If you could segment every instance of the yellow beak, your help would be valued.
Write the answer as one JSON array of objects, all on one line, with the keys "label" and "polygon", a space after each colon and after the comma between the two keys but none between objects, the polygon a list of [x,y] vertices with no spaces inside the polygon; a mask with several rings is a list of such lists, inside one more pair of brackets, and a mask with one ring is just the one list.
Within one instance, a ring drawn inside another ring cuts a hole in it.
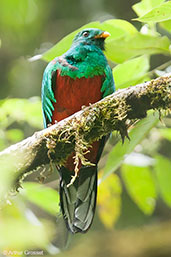
[{"label": "yellow beak", "polygon": [[110,33],[106,31],[104,32],[103,32],[99,35],[97,35],[93,38],[106,38],[110,36]]}]

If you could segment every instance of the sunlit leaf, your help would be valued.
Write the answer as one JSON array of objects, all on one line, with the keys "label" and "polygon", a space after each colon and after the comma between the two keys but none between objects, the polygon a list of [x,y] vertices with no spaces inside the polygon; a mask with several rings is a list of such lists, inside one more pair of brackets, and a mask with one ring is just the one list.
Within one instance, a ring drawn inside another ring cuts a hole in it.
[{"label": "sunlit leaf", "polygon": [[42,128],[42,118],[41,103],[39,98],[23,99],[17,99],[13,98],[15,99],[10,99],[4,100],[0,106],[0,121],[2,121],[1,125],[3,125],[5,119],[7,116],[7,121],[5,122],[11,122],[11,120],[20,122],[21,121],[25,121],[29,123],[30,125],[35,127]]},{"label": "sunlit leaf", "polygon": [[[130,23],[124,20],[121,20],[116,19],[112,20],[108,20],[102,23],[98,22],[93,22],[85,25],[75,31],[71,33],[65,37],[60,41],[57,44],[42,55],[42,59],[46,60],[47,61],[51,61],[54,57],[62,55],[62,54],[68,50],[71,45],[73,39],[76,34],[80,31],[85,28],[98,28],[107,31],[111,34],[111,39],[116,39],[125,36],[131,35],[135,33],[137,31],[135,27]],[[109,44],[107,43],[106,43],[107,45]]]},{"label": "sunlit leaf", "polygon": [[168,54],[169,50],[169,41],[167,37],[163,37],[147,35],[144,35],[136,31],[136,29],[129,23],[125,21],[121,20],[108,20],[103,23],[95,22],[88,24],[73,32],[65,37],[53,47],[46,52],[42,55],[42,59],[49,61],[53,59],[54,57],[59,56],[68,50],[76,33],[84,28],[90,27],[97,28],[111,32],[111,36],[106,42],[106,54],[109,59],[117,63],[122,63],[130,58],[145,54],[164,53]]},{"label": "sunlit leaf", "polygon": [[137,29],[130,23],[125,20],[117,19],[109,19],[111,20],[107,20],[102,23],[100,23],[101,29],[104,30],[108,31],[111,35],[110,38],[112,39],[116,39],[122,37],[123,35],[128,36],[128,35],[132,35],[137,32]]},{"label": "sunlit leaf", "polygon": [[135,11],[138,16],[142,16],[146,13],[150,11],[154,8],[158,6],[166,0],[143,0],[139,2],[132,6],[133,10]]},{"label": "sunlit leaf", "polygon": [[157,156],[156,157],[156,164],[154,168],[155,172],[156,170],[157,180],[161,194],[162,197],[166,204],[170,207],[171,207],[171,161],[164,157],[164,156],[159,155]]},{"label": "sunlit leaf", "polygon": [[167,21],[160,22],[159,25],[170,33],[171,33],[171,20],[167,20]]},{"label": "sunlit leaf", "polygon": [[[50,223],[40,223],[40,225],[36,225],[32,224],[28,221],[25,219],[21,219],[7,218],[0,221],[0,227],[1,235],[0,246],[1,249],[6,250],[26,249],[26,247],[44,247],[48,244],[50,239],[51,231],[52,226],[50,226]],[[8,255],[6,256],[10,256],[12,255]]]},{"label": "sunlit leaf", "polygon": [[24,183],[23,186],[24,190],[21,190],[21,194],[28,200],[39,206],[50,213],[56,216],[56,215],[59,211],[59,196],[58,192],[53,189],[37,183],[26,182],[28,183]]},{"label": "sunlit leaf", "polygon": [[171,19],[171,2],[169,1],[167,2],[166,2],[162,4],[157,7],[156,7],[142,16],[136,19],[137,20],[143,22],[159,22],[169,20]]},{"label": "sunlit leaf", "polygon": [[159,35],[154,36],[150,35],[145,35],[138,32],[130,36],[124,37],[117,39],[109,39],[106,48],[106,52],[107,58],[117,63],[121,63],[129,59],[140,55],[149,54],[149,55],[158,53],[169,54],[170,52],[169,48],[170,42],[168,38],[164,36],[165,37],[157,36]]},{"label": "sunlit leaf", "polygon": [[112,174],[110,177],[101,183],[100,184],[98,188],[98,198],[97,196],[98,212],[99,216],[103,224],[108,228],[112,228],[115,223],[120,215],[121,201],[121,193],[122,189],[119,177],[115,174]]},{"label": "sunlit leaf", "polygon": [[15,143],[22,140],[23,138],[24,140],[24,135],[23,131],[22,131],[19,129],[11,129],[6,131],[6,135],[7,139],[13,142],[14,143]]},{"label": "sunlit leaf", "polygon": [[124,164],[121,169],[122,171],[122,176],[127,190],[131,197],[140,209],[146,214],[150,214],[154,211],[155,205],[156,193],[155,184],[150,169],[147,167],[140,167]]},{"label": "sunlit leaf", "polygon": [[124,88],[131,85],[136,85],[137,81],[138,81],[145,75],[149,68],[149,60],[148,56],[141,56],[127,61],[123,63],[116,66],[113,70],[113,74],[115,81],[116,88]]},{"label": "sunlit leaf", "polygon": [[165,138],[166,138],[166,139],[171,141],[171,128],[162,128],[164,129],[159,129],[160,134]]},{"label": "sunlit leaf", "polygon": [[106,164],[104,169],[103,178],[104,179],[112,173],[117,170],[117,169],[122,163],[126,156],[132,152],[137,144],[139,144],[142,140],[148,133],[151,129],[153,127],[158,123],[159,118],[157,113],[154,114],[156,115],[152,114],[148,115],[148,117],[142,120],[137,124],[135,126],[130,132],[129,134],[130,140],[126,140],[123,145],[120,141],[117,143],[109,154],[108,157]]},{"label": "sunlit leaf", "polygon": [[[5,175],[10,175],[12,176],[6,168],[8,165],[8,160],[6,165],[0,167],[4,167],[3,171],[8,173],[4,175],[0,179],[0,193],[4,188],[3,201],[0,201],[0,228],[1,234],[0,247],[0,251],[4,250],[7,254],[4,255],[9,256],[13,256],[14,254],[8,254],[8,249],[9,251],[30,249],[29,248],[33,249],[41,247],[43,250],[48,245],[54,233],[54,228],[51,222],[42,220],[40,220],[36,217],[32,211],[27,208],[24,201],[21,201],[21,197],[17,196],[10,198],[10,195],[7,195],[8,187],[2,188],[2,184],[7,186],[7,182],[9,182],[9,177]],[[2,198],[0,194],[0,200],[2,200]],[[3,178],[6,177],[7,179]]]},{"label": "sunlit leaf", "polygon": [[[136,83],[135,85],[143,83],[147,81],[150,81],[151,79],[149,75],[148,76],[148,71],[145,75],[144,73],[144,76],[140,77],[135,83]],[[131,87],[134,83],[132,84],[131,82]]]}]

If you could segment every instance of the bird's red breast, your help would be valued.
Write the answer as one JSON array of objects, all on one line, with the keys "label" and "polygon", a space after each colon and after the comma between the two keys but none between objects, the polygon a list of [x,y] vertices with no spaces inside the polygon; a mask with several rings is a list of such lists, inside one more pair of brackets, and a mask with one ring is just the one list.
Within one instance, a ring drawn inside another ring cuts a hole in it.
[{"label": "bird's red breast", "polygon": [[82,106],[87,106],[91,103],[92,104],[98,101],[102,98],[101,88],[104,78],[103,76],[95,76],[91,78],[84,78],[86,77],[78,78],[74,79],[68,76],[60,76],[59,70],[58,72],[57,70],[56,86],[54,90],[54,94],[56,101],[57,102],[53,104],[54,108],[54,109],[52,117],[52,124],[65,118],[80,110]]},{"label": "bird's red breast", "polygon": [[[53,104],[54,110],[52,116],[52,124],[66,118],[71,115],[80,110],[82,106],[87,106],[94,103],[98,101],[102,98],[101,87],[104,80],[104,76],[95,76],[91,78],[87,78],[83,77],[74,79],[68,76],[61,76],[59,71],[57,71],[56,83],[56,87],[54,89],[54,95],[57,102]],[[93,143],[89,153],[87,154],[86,158],[88,158],[91,162],[95,163],[97,154],[99,147],[99,141]],[[73,159],[74,153],[68,159],[66,165],[67,168],[72,171],[74,168]]]}]

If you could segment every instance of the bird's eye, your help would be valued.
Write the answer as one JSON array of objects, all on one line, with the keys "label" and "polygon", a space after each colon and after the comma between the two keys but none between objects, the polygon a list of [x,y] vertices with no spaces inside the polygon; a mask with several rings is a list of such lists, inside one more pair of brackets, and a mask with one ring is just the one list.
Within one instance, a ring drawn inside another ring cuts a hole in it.
[{"label": "bird's eye", "polygon": [[84,37],[88,37],[89,36],[89,32],[87,31],[86,30],[83,34]]}]

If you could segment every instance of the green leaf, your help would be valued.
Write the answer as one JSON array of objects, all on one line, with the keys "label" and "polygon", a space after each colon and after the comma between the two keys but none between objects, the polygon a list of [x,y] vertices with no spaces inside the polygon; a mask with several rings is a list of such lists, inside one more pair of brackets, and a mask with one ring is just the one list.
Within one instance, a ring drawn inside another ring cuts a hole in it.
[{"label": "green leaf", "polygon": [[[8,200],[8,205],[6,201],[0,202],[0,230],[2,234],[0,242],[0,249],[6,249],[6,256],[19,256],[13,253],[10,254],[10,250],[18,250],[35,249],[40,248],[45,249],[47,244],[48,245],[54,234],[54,227],[50,221],[40,220],[36,217],[32,211],[26,205],[24,201],[21,201],[21,198],[19,194],[14,197],[7,195],[7,191],[4,193]],[[21,252],[19,255],[23,256]]]},{"label": "green leaf", "polygon": [[2,103],[0,101],[0,118],[1,126],[8,126],[8,122],[14,121],[18,121],[19,122],[24,121],[28,122],[31,126],[39,128],[42,128],[42,124],[43,124],[42,118],[41,103],[39,98],[35,97],[36,98],[24,99],[11,99],[3,100]]},{"label": "green leaf", "polygon": [[164,129],[159,129],[160,134],[166,139],[171,141],[171,128],[162,128]]},{"label": "green leaf", "polygon": [[171,20],[167,20],[167,21],[160,22],[159,25],[170,33],[171,33]]},{"label": "green leaf", "polygon": [[143,22],[159,22],[169,20],[171,19],[171,2],[169,1],[167,2],[166,2],[162,4],[157,7],[156,7],[142,16],[134,20],[137,20]]},{"label": "green leaf", "polygon": [[65,37],[54,46],[42,55],[42,59],[47,60],[45,61],[50,61],[57,56],[61,55],[68,50],[71,45],[73,39],[76,34],[81,30],[89,27],[98,28],[109,32],[112,35],[106,41],[106,54],[108,59],[113,61],[117,63],[121,63],[131,58],[141,55],[148,54],[161,53],[165,53],[165,54],[169,53],[169,41],[167,37],[163,37],[147,35],[144,35],[138,32],[133,25],[126,21],[122,20],[116,20],[108,20],[102,23],[96,22],[90,23],[84,26],[73,32]]},{"label": "green leaf", "polygon": [[43,54],[41,58],[47,61],[50,61],[56,57],[61,55],[67,51],[71,45],[74,37],[77,33],[83,29],[88,28],[98,28],[107,31],[111,34],[111,39],[116,39],[125,36],[135,34],[133,33],[137,32],[136,28],[130,23],[124,20],[115,19],[111,20],[108,20],[102,23],[98,22],[93,22],[85,25],[71,33],[65,37],[54,46]]},{"label": "green leaf", "polygon": [[159,187],[161,195],[165,203],[170,207],[171,207],[171,161],[164,157],[164,156],[159,155],[157,156],[156,157],[156,164],[154,168],[155,172],[156,172],[157,180]]},{"label": "green leaf", "polygon": [[4,219],[0,221],[0,227],[1,235],[0,246],[1,249],[9,249],[5,251],[7,256],[15,256],[7,253],[10,252],[9,248],[10,249],[20,250],[24,250],[28,248],[35,249],[35,248],[44,247],[48,244],[52,237],[52,235],[54,231],[52,233],[52,225],[49,224],[51,223],[43,222],[45,223],[40,223],[40,225],[31,224],[30,222],[25,219],[8,218],[4,218]]},{"label": "green leaf", "polygon": [[150,11],[154,8],[158,6],[166,0],[141,0],[143,1],[139,2],[132,6],[133,10],[135,11],[138,16],[142,16],[146,13]]},{"label": "green leaf", "polygon": [[21,194],[28,200],[39,206],[43,209],[47,211],[51,214],[56,216],[59,211],[59,194],[53,189],[36,183],[26,182],[28,183],[24,183],[23,186],[24,190],[21,191]]},{"label": "green leaf", "polygon": [[142,120],[138,123],[135,126],[129,133],[130,141],[127,140],[122,146],[122,143],[120,142],[117,143],[109,154],[108,157],[104,170],[103,179],[104,179],[112,173],[118,169],[118,168],[122,163],[126,157],[126,155],[130,154],[134,149],[136,145],[140,143],[142,140],[154,126],[158,123],[159,117],[157,113],[151,113],[148,117]]},{"label": "green leaf", "polygon": [[108,228],[112,228],[115,223],[120,215],[121,207],[121,196],[122,188],[121,183],[119,178],[116,174],[112,174],[110,177],[101,183],[100,184],[98,188],[97,205],[98,203],[98,213],[101,220],[104,225]]},{"label": "green leaf", "polygon": [[131,58],[142,55],[146,54],[148,55],[160,53],[166,54],[170,54],[170,50],[169,49],[170,43],[169,39],[165,36],[163,37],[159,36],[145,35],[138,32],[130,36],[124,37],[117,39],[110,39],[108,40],[108,44],[106,46],[106,52],[107,58],[117,63],[121,63]]},{"label": "green leaf", "polygon": [[121,37],[124,36],[132,35],[137,32],[137,29],[130,23],[124,20],[118,19],[109,19],[111,20],[107,20],[102,23],[100,23],[100,28],[103,30],[107,31],[111,34],[110,39],[116,39]]},{"label": "green leaf", "polygon": [[124,164],[123,166],[122,164],[122,176],[126,187],[129,194],[133,200],[142,211],[146,214],[151,214],[154,210],[155,206],[156,192],[154,180],[149,168],[147,167],[138,167]]},{"label": "green leaf", "polygon": [[121,63],[131,58],[141,55],[147,54],[162,53],[169,54],[169,41],[167,37],[154,36],[148,35],[144,35],[138,32],[133,25],[126,21],[122,20],[115,20],[108,20],[103,23],[96,22],[90,23],[84,26],[73,32],[65,37],[54,46],[42,55],[42,59],[47,60],[45,61],[50,61],[57,56],[61,55],[68,50],[71,45],[73,39],[76,34],[81,30],[89,27],[98,28],[109,32],[112,35],[106,41],[106,54],[108,59],[113,61],[117,63]]},{"label": "green leaf", "polygon": [[131,85],[136,85],[139,80],[145,75],[149,68],[149,60],[148,56],[141,56],[127,61],[123,63],[116,66],[113,70],[113,74],[115,81],[116,88],[124,88]]},{"label": "green leaf", "polygon": [[6,135],[7,139],[13,142],[14,143],[21,141],[23,138],[24,140],[24,134],[22,130],[18,129],[11,129],[6,131]]}]

